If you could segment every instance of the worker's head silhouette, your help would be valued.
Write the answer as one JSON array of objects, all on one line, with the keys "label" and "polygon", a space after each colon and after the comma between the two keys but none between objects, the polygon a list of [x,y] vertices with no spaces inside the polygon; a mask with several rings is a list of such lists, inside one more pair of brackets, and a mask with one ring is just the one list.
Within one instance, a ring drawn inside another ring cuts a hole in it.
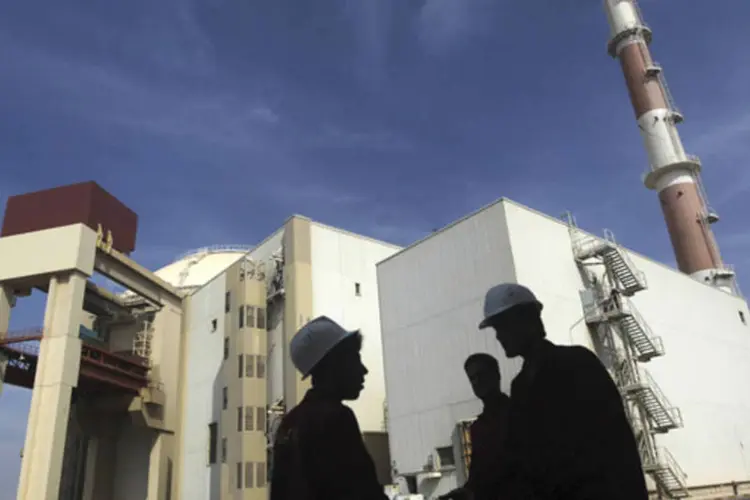
[{"label": "worker's head silhouette", "polygon": [[474,393],[480,400],[485,401],[500,394],[500,384],[501,378],[499,364],[496,358],[487,353],[477,353],[469,356],[464,364],[464,368],[469,380]]},{"label": "worker's head silhouette", "polygon": [[507,283],[492,287],[485,296],[484,309],[484,318],[480,324],[480,328],[492,327],[496,333],[496,337],[508,357],[524,356],[533,349],[546,336],[541,317],[542,305],[528,288],[514,283]]},{"label": "worker's head silhouette", "polygon": [[290,354],[293,362],[304,378],[312,375],[312,384],[315,389],[331,397],[341,400],[356,400],[364,387],[364,378],[368,372],[361,359],[362,336],[359,331],[348,331],[329,318],[322,316],[309,322],[295,335],[290,344]]}]

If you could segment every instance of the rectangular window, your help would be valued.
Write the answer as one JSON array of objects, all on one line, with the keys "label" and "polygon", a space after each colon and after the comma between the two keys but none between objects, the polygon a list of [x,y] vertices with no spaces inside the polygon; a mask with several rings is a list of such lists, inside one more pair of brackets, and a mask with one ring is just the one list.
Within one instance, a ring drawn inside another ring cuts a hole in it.
[{"label": "rectangular window", "polygon": [[361,296],[361,287],[359,282],[355,283],[355,295],[357,296]]},{"label": "rectangular window", "polygon": [[221,459],[222,463],[226,463],[227,459],[227,439],[225,436],[222,440]]},{"label": "rectangular window", "polygon": [[245,488],[253,488],[254,468],[254,462],[245,462]]},{"label": "rectangular window", "polygon": [[245,270],[241,268],[239,271],[239,279],[240,281],[244,281],[245,277]]},{"label": "rectangular window", "polygon": [[259,378],[265,378],[265,357],[261,355],[256,356],[257,360],[256,375]]},{"label": "rectangular window", "polygon": [[248,328],[254,328],[256,327],[255,320],[255,307],[253,306],[248,305],[246,308],[246,324]]},{"label": "rectangular window", "polygon": [[237,408],[237,431],[241,432],[243,429],[243,407],[241,406]]},{"label": "rectangular window", "polygon": [[239,329],[244,328],[245,318],[245,306],[241,305],[239,308]]},{"label": "rectangular window", "polygon": [[241,353],[238,356],[238,378],[242,378],[244,374],[244,372],[243,367],[244,369],[243,362],[244,357]]},{"label": "rectangular window", "polygon": [[231,308],[231,292],[227,291],[225,295],[225,311],[226,313],[230,312]]},{"label": "rectangular window", "polygon": [[254,356],[252,355],[245,355],[245,376],[249,378],[255,377],[254,376]]},{"label": "rectangular window", "polygon": [[223,387],[222,392],[222,409],[226,411],[228,404],[228,389],[227,387]]},{"label": "rectangular window", "polygon": [[253,407],[249,406],[245,406],[245,431],[253,431]]},{"label": "rectangular window", "polygon": [[257,422],[256,430],[263,432],[266,430],[266,415],[265,408],[258,406],[256,415],[257,415]]},{"label": "rectangular window", "polygon": [[242,489],[243,482],[242,479],[243,466],[242,462],[237,462],[236,473],[236,485],[237,489]]},{"label": "rectangular window", "polygon": [[216,422],[214,422],[209,424],[209,441],[208,458],[209,464],[216,464],[217,446],[217,435],[218,427]]},{"label": "rectangular window", "polygon": [[262,488],[266,486],[266,480],[267,472],[265,463],[257,463],[256,479],[257,487]]},{"label": "rectangular window", "polygon": [[257,322],[256,327],[259,329],[266,329],[266,310],[263,308],[258,307],[257,310]]},{"label": "rectangular window", "polygon": [[224,342],[224,360],[227,360],[229,356],[229,338],[227,337],[225,337]]},{"label": "rectangular window", "polygon": [[212,327],[211,331],[212,333],[216,331],[218,327],[218,323],[217,319],[212,319],[211,323]]}]

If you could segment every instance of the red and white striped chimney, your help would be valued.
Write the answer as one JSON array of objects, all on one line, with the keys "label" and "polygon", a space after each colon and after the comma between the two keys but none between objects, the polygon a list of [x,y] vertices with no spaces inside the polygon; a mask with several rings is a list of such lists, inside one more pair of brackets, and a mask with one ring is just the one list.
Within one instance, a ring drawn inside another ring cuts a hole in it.
[{"label": "red and white striped chimney", "polygon": [[697,157],[685,153],[676,125],[684,119],[675,105],[665,81],[661,67],[652,60],[649,47],[653,34],[643,21],[636,0],[603,0],[611,31],[608,52],[614,58],[619,59],[639,128],[644,141],[650,167],[644,177],[646,187],[657,191],[679,270],[700,281],[737,294],[734,271],[724,265],[710,225],[718,220],[718,216],[709,208],[700,178],[701,162]]}]

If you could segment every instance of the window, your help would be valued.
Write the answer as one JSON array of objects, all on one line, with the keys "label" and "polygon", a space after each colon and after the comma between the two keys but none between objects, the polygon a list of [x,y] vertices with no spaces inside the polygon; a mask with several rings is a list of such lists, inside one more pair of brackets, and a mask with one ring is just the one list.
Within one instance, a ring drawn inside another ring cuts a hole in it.
[{"label": "window", "polygon": [[214,422],[209,424],[209,448],[208,452],[209,454],[208,458],[209,464],[216,464],[217,446],[217,435],[218,427],[216,422]]},{"label": "window", "polygon": [[245,277],[245,270],[241,268],[239,271],[239,279],[240,281],[244,281]]},{"label": "window", "polygon": [[357,296],[361,296],[361,287],[360,283],[356,282],[355,283],[355,295]]},{"label": "window", "polygon": [[257,469],[256,474],[256,482],[258,488],[262,488],[266,486],[266,480],[267,472],[265,463],[257,463],[256,466]]},{"label": "window", "polygon": [[254,356],[252,355],[245,355],[245,375],[248,379],[254,377]]},{"label": "window", "polygon": [[227,387],[223,387],[222,392],[222,410],[226,410],[228,406],[228,389]]},{"label": "window", "polygon": [[241,305],[239,308],[239,328],[244,328],[245,318],[245,306]]},{"label": "window", "polygon": [[222,445],[221,452],[221,459],[222,463],[226,463],[227,457],[227,439],[225,436],[222,440],[221,447]]},{"label": "window", "polygon": [[255,307],[248,305],[246,308],[246,323],[248,328],[252,328],[256,327],[255,322]]},{"label": "window", "polygon": [[743,325],[747,325],[746,319],[743,311],[738,311],[739,317]]},{"label": "window", "polygon": [[253,431],[253,407],[249,406],[245,406],[245,431]]},{"label": "window", "polygon": [[237,431],[241,432],[243,429],[243,407],[241,406],[237,408]]},{"label": "window", "polygon": [[455,466],[455,459],[452,446],[444,446],[436,449],[440,462],[440,467],[451,466]]},{"label": "window", "polygon": [[236,485],[237,489],[242,489],[243,482],[242,479],[243,466],[242,462],[237,462],[236,471]]},{"label": "window", "polygon": [[229,338],[227,337],[225,337],[224,342],[224,360],[228,359],[229,353]]},{"label": "window", "polygon": [[238,377],[241,378],[243,377],[243,356],[244,355],[240,354],[238,356]]},{"label": "window", "polygon": [[211,324],[211,331],[212,333],[216,331],[218,327],[218,323],[217,319],[212,319]]},{"label": "window", "polygon": [[256,416],[257,414],[256,430],[264,432],[266,429],[266,415],[265,408],[258,406]]},{"label": "window", "polygon": [[265,378],[265,357],[261,355],[257,355],[257,361],[256,376],[259,378]]},{"label": "window", "polygon": [[230,312],[231,308],[231,292],[227,291],[225,295],[225,311],[226,313]]},{"label": "window", "polygon": [[259,329],[266,329],[266,318],[265,309],[261,307],[257,308],[257,322],[256,327]]},{"label": "window", "polygon": [[245,488],[253,488],[254,468],[254,462],[245,462]]}]

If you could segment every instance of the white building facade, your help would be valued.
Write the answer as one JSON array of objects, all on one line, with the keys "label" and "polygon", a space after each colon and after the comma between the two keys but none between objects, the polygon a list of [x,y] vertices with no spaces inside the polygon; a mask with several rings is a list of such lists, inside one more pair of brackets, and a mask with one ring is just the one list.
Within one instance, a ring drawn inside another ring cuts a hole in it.
[{"label": "white building facade", "polygon": [[[499,282],[517,282],[530,287],[544,304],[543,316],[550,340],[559,344],[580,344],[606,355],[601,343],[602,329],[625,332],[628,326],[630,348],[618,344],[612,349],[628,351],[638,384],[619,384],[631,405],[659,402],[659,410],[643,426],[644,446],[652,447],[653,459],[643,462],[655,480],[673,496],[690,495],[707,498],[726,495],[750,485],[750,460],[744,448],[750,440],[750,393],[745,386],[750,377],[750,334],[748,306],[743,299],[703,284],[672,269],[616,246],[613,239],[595,239],[564,222],[502,199],[378,264],[378,270],[391,458],[397,476],[410,477],[414,488],[429,497],[448,491],[465,480],[458,460],[461,452],[455,425],[476,416],[481,409],[462,370],[464,359],[473,352],[488,352],[500,360],[505,393],[522,362],[507,359],[491,333],[477,330],[485,291]],[[606,281],[605,270],[611,277],[619,274],[628,313],[605,320],[591,309],[593,292]],[[455,465],[443,455],[450,447],[454,450]],[[578,264],[599,259],[605,266],[583,266]],[[581,247],[592,244],[600,249],[586,254]]]},{"label": "white building facade", "polygon": [[314,317],[325,314],[350,329],[360,329],[363,335],[363,361],[370,370],[362,396],[351,405],[358,419],[366,442],[378,465],[385,483],[389,472],[389,464],[385,416],[385,387],[375,264],[398,251],[398,247],[294,216],[280,229],[254,248],[230,247],[205,249],[189,254],[155,273],[187,292],[185,327],[187,376],[181,449],[182,465],[177,497],[187,500],[222,499],[266,499],[268,492],[268,446],[283,413],[300,401],[310,381],[301,381],[289,358],[287,348],[290,339],[301,326]]}]

